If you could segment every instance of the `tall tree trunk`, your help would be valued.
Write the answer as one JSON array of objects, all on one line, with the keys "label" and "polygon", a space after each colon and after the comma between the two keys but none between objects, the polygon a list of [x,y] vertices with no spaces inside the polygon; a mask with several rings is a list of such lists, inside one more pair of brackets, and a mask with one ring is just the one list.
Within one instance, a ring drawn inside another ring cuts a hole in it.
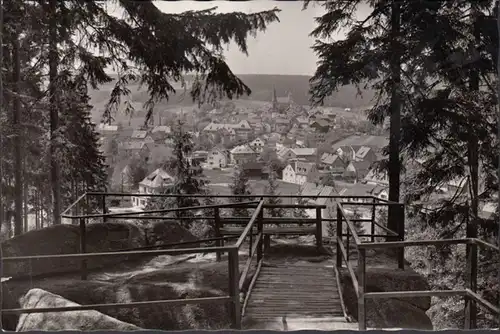
[{"label": "tall tree trunk", "polygon": [[[475,132],[472,127],[469,132],[468,151],[468,161],[470,177],[468,184],[470,190],[471,202],[470,219],[467,220],[466,235],[469,238],[477,238],[478,230],[479,194],[479,159],[478,157],[479,143]],[[470,45],[470,49],[476,52],[476,46],[480,41],[480,35],[478,23],[478,17],[479,13],[475,10],[473,3],[471,9],[472,26],[474,38]],[[480,81],[479,74],[476,70],[472,70],[470,74],[469,83],[469,87],[472,94],[476,95],[479,90]],[[467,269],[471,287],[468,287],[474,292],[476,292],[477,286],[477,269],[475,270],[469,265]],[[472,329],[476,328],[477,314],[477,308],[475,304],[471,302],[470,309],[471,307],[470,328]],[[470,245],[466,245],[466,251],[467,257],[472,256],[471,266],[477,266],[477,253],[473,254],[474,249]],[[476,278],[469,277],[476,274]],[[473,118],[478,117],[474,113]]]},{"label": "tall tree trunk", "polygon": [[59,126],[59,118],[57,100],[57,90],[58,62],[57,39],[57,16],[56,12],[57,0],[49,0],[49,13],[50,17],[49,36],[49,83],[50,105],[50,132],[51,136],[50,149],[51,171],[51,178],[50,178],[52,193],[52,214],[53,224],[61,224],[61,219],[60,215],[61,211],[60,180],[60,174],[57,156],[57,150],[55,146],[57,133]]},{"label": "tall tree trunk", "polygon": [[[497,36],[499,37],[497,53],[497,115],[497,139],[499,147],[497,148],[498,160],[498,168],[497,166],[498,173],[497,186],[499,187],[498,192],[497,213],[500,208],[500,1],[497,0],[496,4],[497,14],[496,21],[497,19]],[[497,220],[498,227],[497,238],[497,246],[500,246],[500,224]],[[498,266],[497,283],[500,287],[500,266]],[[500,313],[497,318],[498,323],[500,323]]]},{"label": "tall tree trunk", "polygon": [[21,103],[19,95],[20,91],[20,68],[19,45],[19,36],[16,31],[12,37],[12,50],[13,72],[13,90],[15,94],[13,98],[13,112],[12,117],[13,129],[15,134],[14,143],[14,176],[15,180],[14,193],[15,204],[14,209],[14,235],[16,236],[22,234],[23,230],[23,203],[22,156],[22,142],[20,118],[21,114]]},{"label": "tall tree trunk", "polygon": [[[393,0],[391,12],[391,48],[392,54],[390,67],[391,71],[391,85],[390,122],[389,159],[388,171],[389,185],[389,200],[395,202],[399,202],[400,198],[400,148],[401,126],[401,99],[400,94],[401,86],[401,46],[400,42],[401,10],[399,1]],[[396,206],[389,206],[388,219],[388,228],[394,231],[398,231],[399,219],[398,213],[400,212]]]},{"label": "tall tree trunk", "polygon": [[[4,61],[3,52],[3,33],[4,29],[3,8],[3,2],[4,1],[0,0],[0,116],[3,109],[5,109],[4,103],[3,76]],[[4,194],[3,190],[4,186],[3,160],[0,156],[0,232],[5,220],[4,199]],[[4,143],[3,142],[3,124],[0,123],[0,150],[3,150]],[[2,298],[1,287],[0,288],[0,298]],[[0,256],[1,254],[1,246],[0,248]],[[0,325],[1,323],[1,316],[0,318]]]}]

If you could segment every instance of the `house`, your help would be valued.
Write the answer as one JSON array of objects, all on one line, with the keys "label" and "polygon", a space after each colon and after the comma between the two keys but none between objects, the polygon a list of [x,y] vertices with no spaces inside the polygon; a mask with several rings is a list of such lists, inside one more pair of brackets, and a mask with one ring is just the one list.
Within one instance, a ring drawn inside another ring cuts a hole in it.
[{"label": "house", "polygon": [[375,150],[370,147],[366,146],[362,146],[356,151],[355,156],[355,160],[358,161],[368,161],[372,163],[378,161],[379,157]]},{"label": "house", "polygon": [[228,131],[230,134],[242,139],[248,139],[253,131],[253,130],[250,124],[247,120],[241,120],[240,122],[235,124],[227,123],[216,123],[212,122],[207,125],[202,131],[206,133],[211,133],[213,134],[219,131],[224,130]]},{"label": "house", "polygon": [[372,168],[365,177],[364,180],[367,184],[373,185],[377,185],[388,186],[389,184],[388,176],[387,172],[377,170],[377,168]]},{"label": "house", "polygon": [[103,135],[114,134],[118,131],[118,125],[113,125],[102,123],[100,123],[97,128],[97,131]]},{"label": "house", "polygon": [[299,128],[301,129],[305,129],[309,127],[309,122],[307,118],[303,116],[298,116],[300,117],[295,118],[293,123]]},{"label": "house", "polygon": [[286,133],[290,127],[291,125],[289,120],[284,118],[280,118],[282,117],[274,119],[273,125],[273,129],[271,129],[275,132],[282,133]]},{"label": "house", "polygon": [[327,133],[330,129],[331,125],[330,124],[327,120],[321,119],[317,120],[316,120],[311,123],[310,128],[314,129],[316,132],[321,133]]},{"label": "house", "polygon": [[373,200],[370,198],[355,198],[355,196],[371,196],[372,192],[376,185],[370,184],[357,183],[352,186],[343,188],[339,191],[339,195],[347,197],[354,197],[342,200],[348,202],[363,203],[370,202]]},{"label": "house", "polygon": [[277,154],[278,158],[282,161],[287,161],[287,160],[295,158],[295,155],[291,148],[290,148],[283,146],[279,146],[277,150]]},{"label": "house", "polygon": [[293,183],[301,185],[307,182],[313,182],[317,180],[319,176],[319,174],[315,164],[313,163],[295,160],[288,164],[283,171],[282,180],[288,183]]},{"label": "house", "polygon": [[155,143],[160,144],[164,143],[164,142],[172,132],[171,128],[168,126],[163,125],[163,126],[155,126],[151,132],[150,136],[153,140]]},{"label": "house", "polygon": [[[163,169],[162,168],[158,168],[150,174],[139,183],[139,194],[157,194],[161,192],[165,187],[170,185],[174,183],[174,178]],[[145,208],[150,197],[142,197],[132,196],[132,206],[140,208]]]},{"label": "house", "polygon": [[255,161],[250,161],[243,164],[242,167],[243,170],[248,177],[252,179],[268,179],[270,174],[270,170],[269,169],[264,163]]},{"label": "house", "polygon": [[228,152],[224,150],[219,148],[213,148],[208,154],[207,161],[208,167],[213,168],[226,168],[229,163],[229,157]]},{"label": "house", "polygon": [[242,164],[246,162],[252,161],[256,161],[259,155],[259,153],[254,151],[249,145],[240,145],[235,147],[230,151],[231,161],[234,164]]},{"label": "house", "polygon": [[331,149],[336,150],[340,147],[353,146],[366,146],[370,147],[376,151],[376,153],[383,148],[388,145],[388,140],[386,137],[382,136],[358,135],[352,135],[337,142]]},{"label": "house", "polygon": [[261,153],[266,145],[265,141],[261,138],[257,138],[255,139],[249,143],[249,146],[256,152]]},{"label": "house", "polygon": [[132,132],[131,139],[133,140],[142,141],[140,142],[149,143],[154,143],[154,141],[152,137],[148,135],[148,131],[142,130],[135,130]]},{"label": "house", "polygon": [[388,200],[388,186],[376,185],[370,193],[374,196],[383,200]]},{"label": "house", "polygon": [[120,144],[119,145],[119,151],[123,151],[126,155],[139,157],[147,161],[149,160],[149,156],[150,152],[148,145],[144,142],[127,141]]},{"label": "house", "polygon": [[200,150],[196,150],[198,151],[194,151],[191,156],[191,161],[193,162],[202,163],[207,162],[209,154],[209,152],[208,151]]},{"label": "house", "polygon": [[330,153],[323,153],[323,154],[320,159],[320,168],[324,170],[327,170],[332,173],[336,174],[340,174],[344,172],[346,165],[345,161],[339,155]]},{"label": "house", "polygon": [[316,162],[317,158],[317,148],[293,148],[292,150],[294,157],[295,158],[300,160],[301,159],[311,162]]},{"label": "house", "polygon": [[351,160],[350,162],[348,162],[343,173],[342,174],[342,178],[347,181],[355,183],[358,181],[357,171],[352,162]]}]

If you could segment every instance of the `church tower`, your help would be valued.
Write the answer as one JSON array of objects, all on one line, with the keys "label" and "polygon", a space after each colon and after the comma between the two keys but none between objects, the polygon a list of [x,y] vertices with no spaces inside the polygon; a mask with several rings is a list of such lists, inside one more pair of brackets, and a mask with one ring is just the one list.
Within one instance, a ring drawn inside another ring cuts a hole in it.
[{"label": "church tower", "polygon": [[275,86],[273,86],[273,90],[272,103],[273,112],[277,112],[278,110],[278,102],[276,92]]}]

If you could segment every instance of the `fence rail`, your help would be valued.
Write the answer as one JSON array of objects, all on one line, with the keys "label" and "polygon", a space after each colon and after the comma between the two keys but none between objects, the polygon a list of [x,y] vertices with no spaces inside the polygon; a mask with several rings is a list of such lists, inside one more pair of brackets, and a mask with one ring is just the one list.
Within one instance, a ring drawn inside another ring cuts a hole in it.
[{"label": "fence rail", "polygon": [[[399,241],[392,241],[374,242],[373,226],[376,222],[372,221],[372,227],[371,242],[363,242],[354,225],[347,215],[341,202],[337,205],[337,249],[336,262],[337,272],[345,262],[358,302],[358,317],[359,330],[366,330],[366,298],[395,298],[434,297],[443,297],[460,296],[465,298],[465,308],[466,312],[465,329],[472,329],[476,327],[477,315],[477,305],[487,310],[496,316],[500,324],[500,308],[490,303],[476,293],[477,272],[477,247],[488,248],[495,251],[500,251],[498,247],[477,238],[471,238],[436,240],[426,240],[404,241],[404,221],[403,216],[397,232],[376,224],[378,226],[389,233],[386,237],[398,236]],[[398,291],[376,292],[366,292],[366,251],[374,249],[390,249],[399,248],[398,263],[399,269],[404,269],[404,249],[407,247],[453,245],[466,244],[473,249],[467,258],[468,276],[468,288],[457,290]],[[357,275],[349,259],[349,246],[351,237],[354,241],[355,250],[358,252]],[[344,221],[346,223],[347,233],[342,230]],[[374,207],[375,203],[368,203]],[[344,240],[347,246],[344,245]]]}]

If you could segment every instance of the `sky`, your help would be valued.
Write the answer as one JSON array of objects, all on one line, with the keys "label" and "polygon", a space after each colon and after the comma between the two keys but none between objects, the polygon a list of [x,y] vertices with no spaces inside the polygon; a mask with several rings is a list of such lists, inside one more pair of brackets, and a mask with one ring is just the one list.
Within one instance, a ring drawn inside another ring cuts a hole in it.
[{"label": "sky", "polygon": [[[303,1],[276,1],[266,0],[244,1],[184,1],[155,1],[155,5],[163,12],[178,13],[189,10],[201,10],[216,7],[218,12],[232,12],[236,11],[248,13],[269,10],[276,7],[282,10],[278,15],[280,22],[270,24],[265,32],[259,32],[256,38],[250,37],[247,42],[248,46],[248,56],[240,52],[237,47],[230,47],[225,53],[226,61],[235,74],[278,74],[301,75],[313,75],[316,67],[317,57],[310,47],[314,44],[314,38],[309,35],[316,25],[314,18],[324,14],[323,7],[316,5],[310,5],[308,9],[302,11]],[[362,16],[366,10],[363,6],[357,14]],[[342,31],[339,35],[331,37],[335,39],[343,36]]]}]

